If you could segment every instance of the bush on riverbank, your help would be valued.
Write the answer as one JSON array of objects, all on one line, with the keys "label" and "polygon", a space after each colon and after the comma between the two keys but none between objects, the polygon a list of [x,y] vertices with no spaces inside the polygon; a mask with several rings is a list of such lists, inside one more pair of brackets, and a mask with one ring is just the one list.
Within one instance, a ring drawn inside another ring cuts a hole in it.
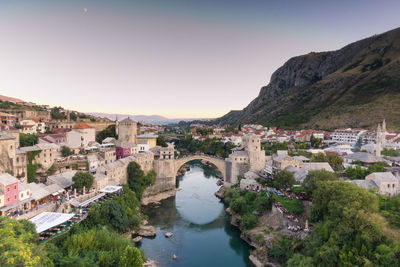
[{"label": "bush on riverbank", "polygon": [[156,175],[154,171],[149,171],[146,175],[143,171],[138,163],[134,162],[130,162],[128,165],[127,170],[127,183],[130,189],[134,192],[135,192],[136,196],[140,201],[143,193],[146,188],[152,185],[154,185]]},{"label": "bush on riverbank", "polygon": [[136,248],[134,242],[121,236],[105,227],[97,227],[87,230],[83,230],[83,228],[75,229],[75,233],[63,238],[63,242],[47,243],[45,246],[48,252],[49,258],[53,261],[55,266],[132,266],[137,267],[142,266],[145,257],[143,252]]},{"label": "bush on riverbank", "polygon": [[250,229],[256,226],[258,221],[258,217],[255,213],[261,214],[263,212],[271,210],[272,206],[272,199],[267,195],[265,191],[259,193],[249,192],[232,187],[227,189],[224,196],[224,201],[230,206],[231,210],[242,217],[241,223],[241,227],[245,229]]},{"label": "bush on riverbank", "polygon": [[136,197],[136,195],[128,186],[124,186],[124,194],[121,195],[112,200],[110,200],[101,205],[94,205],[90,208],[88,217],[82,223],[83,226],[87,228],[92,228],[98,226],[108,226],[115,230],[119,232],[123,232],[131,228],[134,228],[139,226],[141,222],[139,215],[140,207],[140,203]]}]

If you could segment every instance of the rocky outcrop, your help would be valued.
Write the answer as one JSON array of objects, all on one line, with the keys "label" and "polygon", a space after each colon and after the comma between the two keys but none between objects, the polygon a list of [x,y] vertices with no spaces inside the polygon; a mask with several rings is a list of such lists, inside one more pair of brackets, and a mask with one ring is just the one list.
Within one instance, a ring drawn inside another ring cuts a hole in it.
[{"label": "rocky outcrop", "polygon": [[385,117],[392,130],[400,130],[400,28],[391,31],[355,42],[336,51],[312,53],[292,58],[281,67],[273,73],[269,84],[261,89],[259,94],[247,107],[240,111],[232,111],[214,122],[222,124],[256,123],[279,126],[288,128],[299,127],[308,127],[329,129],[343,127],[373,127]]},{"label": "rocky outcrop", "polygon": [[138,236],[145,237],[154,237],[156,234],[156,228],[153,226],[147,226],[141,225],[137,233]]}]

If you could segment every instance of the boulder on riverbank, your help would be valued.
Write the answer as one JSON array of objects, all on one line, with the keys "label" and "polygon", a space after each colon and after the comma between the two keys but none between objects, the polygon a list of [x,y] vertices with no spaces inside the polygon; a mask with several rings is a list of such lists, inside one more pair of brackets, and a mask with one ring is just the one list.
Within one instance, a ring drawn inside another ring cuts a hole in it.
[{"label": "boulder on riverbank", "polygon": [[142,225],[137,233],[139,236],[146,237],[154,237],[156,234],[156,228],[153,226],[146,226]]},{"label": "boulder on riverbank", "polygon": [[226,189],[224,186],[221,186],[218,191],[214,193],[216,197],[220,198],[221,199],[225,198],[224,197],[224,196]]},{"label": "boulder on riverbank", "polygon": [[133,241],[133,242],[137,243],[141,241],[142,239],[142,237],[140,236],[138,236],[132,239]]},{"label": "boulder on riverbank", "polygon": [[166,232],[168,233],[165,233],[165,237],[168,238],[172,237],[173,235],[174,234],[170,232]]}]

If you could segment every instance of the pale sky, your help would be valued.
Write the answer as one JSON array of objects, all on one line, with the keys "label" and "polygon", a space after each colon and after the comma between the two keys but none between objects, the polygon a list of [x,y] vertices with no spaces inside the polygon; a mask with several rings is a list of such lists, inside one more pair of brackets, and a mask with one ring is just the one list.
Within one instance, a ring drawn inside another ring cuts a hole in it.
[{"label": "pale sky", "polygon": [[400,26],[400,1],[368,0],[337,1],[285,0],[264,1],[214,0],[146,0],[141,1],[115,0],[22,1],[0,0],[0,94],[20,98],[40,104],[60,105],[66,108],[86,112],[98,112],[153,115],[157,114],[171,118],[184,117],[218,117],[234,109],[242,109],[258,95],[260,88],[268,83],[272,73],[291,57],[314,51],[334,50],[354,41],[395,28]]}]

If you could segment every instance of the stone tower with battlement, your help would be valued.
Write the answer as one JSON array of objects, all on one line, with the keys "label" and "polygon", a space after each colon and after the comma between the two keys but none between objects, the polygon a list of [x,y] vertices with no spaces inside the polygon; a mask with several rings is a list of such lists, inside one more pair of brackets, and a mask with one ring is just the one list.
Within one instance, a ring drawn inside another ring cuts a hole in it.
[{"label": "stone tower with battlement", "polygon": [[386,125],[385,118],[382,123],[382,128],[380,124],[378,124],[376,136],[376,155],[377,157],[381,157],[381,153],[384,148],[385,148],[386,144]]},{"label": "stone tower with battlement", "polygon": [[245,151],[247,151],[249,158],[249,163],[250,171],[257,172],[258,172],[262,171],[265,167],[266,156],[265,155],[265,151],[261,149],[261,143],[260,138],[254,135],[250,135],[245,137],[243,142],[244,148],[245,146]]},{"label": "stone tower with battlement", "polygon": [[118,123],[118,131],[117,129],[118,137],[118,141],[126,142],[132,144],[136,144],[137,128],[137,122],[134,121],[128,117],[128,118],[125,119]]}]

